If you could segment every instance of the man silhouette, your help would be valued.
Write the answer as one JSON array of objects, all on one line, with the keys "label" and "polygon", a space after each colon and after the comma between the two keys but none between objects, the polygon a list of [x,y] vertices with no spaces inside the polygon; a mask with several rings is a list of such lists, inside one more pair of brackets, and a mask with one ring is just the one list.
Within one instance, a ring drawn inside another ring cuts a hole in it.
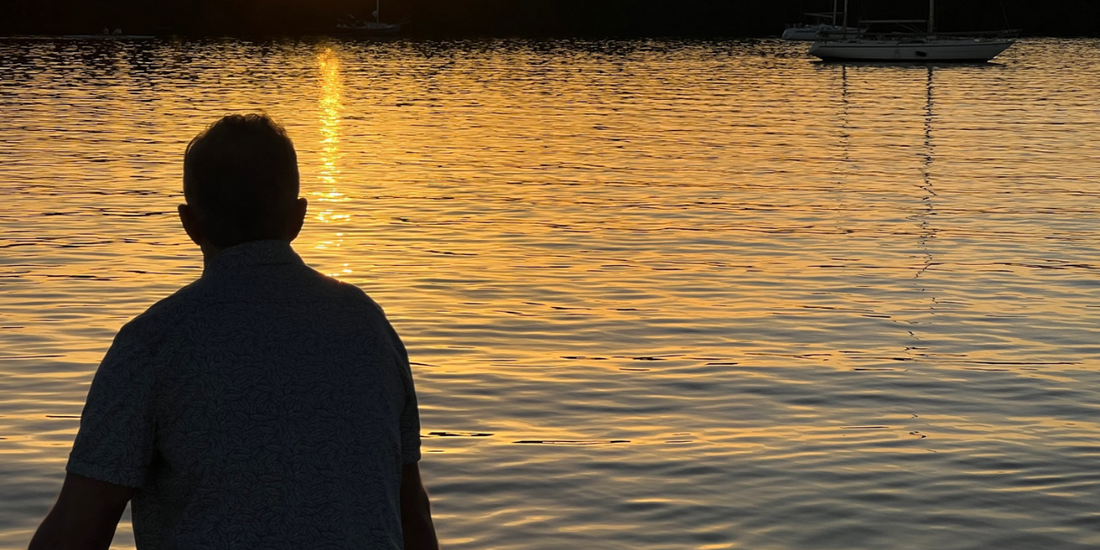
[{"label": "man silhouette", "polygon": [[184,161],[184,203],[178,212],[186,233],[202,250],[205,268],[201,278],[148,309],[121,329],[94,377],[58,500],[34,536],[30,548],[108,548],[125,505],[132,500],[133,528],[139,550],[173,548],[279,548],[438,549],[427,496],[419,475],[419,418],[406,350],[379,307],[358,288],[321,275],[305,265],[290,247],[303,225],[308,201],[300,197],[296,152],[282,127],[265,115],[227,115],[198,135],[188,146]]}]

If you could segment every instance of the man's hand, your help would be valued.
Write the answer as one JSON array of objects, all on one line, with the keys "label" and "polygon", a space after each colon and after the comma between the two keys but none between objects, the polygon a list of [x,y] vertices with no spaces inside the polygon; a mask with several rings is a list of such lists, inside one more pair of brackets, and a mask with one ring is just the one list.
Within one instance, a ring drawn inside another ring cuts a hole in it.
[{"label": "man's hand", "polygon": [[67,474],[57,502],[38,529],[30,544],[29,550],[50,550],[54,549],[77,550],[105,550],[109,548],[120,518],[135,489],[72,474]]},{"label": "man's hand", "polygon": [[430,512],[429,499],[422,482],[417,463],[403,465],[402,479],[400,494],[401,517],[404,545],[405,550],[438,550],[439,546]]}]

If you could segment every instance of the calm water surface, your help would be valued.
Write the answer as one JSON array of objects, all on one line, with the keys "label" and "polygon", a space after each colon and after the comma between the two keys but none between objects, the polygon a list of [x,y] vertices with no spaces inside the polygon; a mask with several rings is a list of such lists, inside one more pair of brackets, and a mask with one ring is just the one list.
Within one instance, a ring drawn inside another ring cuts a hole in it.
[{"label": "calm water surface", "polygon": [[[988,65],[928,67],[820,64],[805,56],[805,46],[768,42],[148,42],[0,41],[0,549],[23,547],[56,495],[91,376],[117,328],[201,272],[201,257],[178,228],[182,148],[207,123],[226,112],[263,109],[285,122],[298,148],[311,216],[295,248],[316,268],[364,287],[386,310],[411,351],[421,399],[426,475],[440,532],[448,549],[648,549],[1094,548],[1100,546],[1100,194],[1100,41],[1029,39]],[[120,549],[133,545],[128,522],[115,539]]]}]

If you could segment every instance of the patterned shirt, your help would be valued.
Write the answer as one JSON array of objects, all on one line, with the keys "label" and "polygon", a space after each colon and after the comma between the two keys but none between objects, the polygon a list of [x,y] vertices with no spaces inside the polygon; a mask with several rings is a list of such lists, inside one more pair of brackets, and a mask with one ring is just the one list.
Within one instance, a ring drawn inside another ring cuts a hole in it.
[{"label": "patterned shirt", "polygon": [[402,547],[399,494],[402,466],[420,460],[418,410],[406,351],[380,308],[358,288],[312,271],[284,241],[254,241],[226,249],[211,259],[200,279],[151,307],[120,330],[94,377],[67,469],[70,473],[137,489],[131,508],[138,549],[198,548],[329,548],[398,549]]}]

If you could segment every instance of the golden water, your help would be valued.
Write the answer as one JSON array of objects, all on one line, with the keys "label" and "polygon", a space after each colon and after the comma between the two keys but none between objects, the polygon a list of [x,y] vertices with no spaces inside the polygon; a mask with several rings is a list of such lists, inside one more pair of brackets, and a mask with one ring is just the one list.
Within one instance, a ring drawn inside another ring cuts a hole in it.
[{"label": "golden water", "polygon": [[[56,494],[89,381],[114,332],[127,320],[201,273],[201,258],[177,225],[182,151],[189,138],[223,113],[263,109],[284,122],[297,146],[311,215],[295,247],[312,266],[363,287],[384,307],[411,351],[422,409],[426,475],[442,540],[449,549],[1080,548],[1100,546],[1100,251],[1100,94],[1100,41],[1024,40],[990,65],[928,66],[821,65],[805,56],[805,46],[770,42],[345,42],[321,40],[277,42],[0,41],[0,549],[23,547]],[[115,544],[133,546],[128,524],[122,526]]]}]

